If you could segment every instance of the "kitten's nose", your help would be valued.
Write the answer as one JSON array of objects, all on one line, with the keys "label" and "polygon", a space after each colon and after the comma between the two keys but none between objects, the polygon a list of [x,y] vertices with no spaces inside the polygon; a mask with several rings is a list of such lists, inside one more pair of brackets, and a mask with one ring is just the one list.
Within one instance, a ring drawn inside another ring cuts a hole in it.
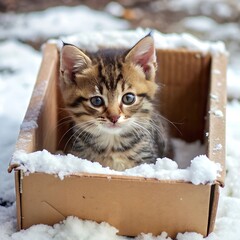
[{"label": "kitten's nose", "polygon": [[117,124],[117,122],[120,117],[121,116],[115,115],[111,116],[108,117],[108,118],[111,122],[115,124],[116,122]]}]

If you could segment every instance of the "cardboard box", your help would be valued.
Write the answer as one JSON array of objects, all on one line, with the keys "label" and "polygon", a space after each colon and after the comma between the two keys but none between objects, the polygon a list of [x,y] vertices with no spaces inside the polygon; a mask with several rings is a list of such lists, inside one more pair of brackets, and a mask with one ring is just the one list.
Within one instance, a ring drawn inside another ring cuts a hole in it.
[{"label": "cardboard box", "polygon": [[[200,139],[206,146],[206,154],[213,161],[220,163],[224,171],[214,184],[196,185],[181,181],[165,181],[135,177],[112,176],[80,173],[66,177],[62,180],[55,176],[43,173],[37,173],[26,175],[21,171],[15,171],[17,206],[17,217],[19,229],[25,229],[34,224],[55,224],[71,215],[100,222],[105,221],[117,228],[120,235],[135,236],[142,232],[146,233],[150,232],[156,235],[165,230],[171,237],[175,237],[178,232],[198,232],[205,236],[213,231],[219,196],[219,188],[224,185],[225,141],[226,67],[226,57],[220,54],[215,56],[207,55],[198,52],[181,49],[177,50],[165,50],[157,49],[159,69],[156,77],[163,87],[158,97],[161,103],[161,113],[171,121],[181,123],[178,127],[179,131],[170,125],[172,135],[190,142]],[[20,133],[16,148],[31,152],[44,149],[54,153],[58,147],[58,143],[64,133],[63,129],[57,127],[64,114],[59,108],[62,103],[58,85],[58,78],[59,58],[57,49],[54,44],[47,44],[44,49],[44,56],[35,87],[24,122],[35,120],[38,126],[30,130],[23,128]],[[214,151],[215,146],[220,143],[223,147],[221,151]],[[219,117],[214,110],[220,110],[224,116]]]}]

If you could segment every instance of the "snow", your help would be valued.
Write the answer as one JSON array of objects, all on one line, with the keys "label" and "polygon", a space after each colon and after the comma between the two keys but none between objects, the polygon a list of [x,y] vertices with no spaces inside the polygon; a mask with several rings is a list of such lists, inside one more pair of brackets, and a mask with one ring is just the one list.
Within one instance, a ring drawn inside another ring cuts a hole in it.
[{"label": "snow", "polygon": [[105,8],[105,11],[113,15],[114,16],[120,17],[123,16],[125,8],[124,10],[124,7],[122,5],[116,2],[111,2],[107,4]]},{"label": "snow", "polygon": [[[72,33],[88,30],[95,30],[99,25],[92,19],[100,19],[101,15],[96,12],[86,8],[86,20],[89,15],[93,21],[87,26],[84,21],[73,22],[66,27],[62,20],[57,24],[43,13],[39,12],[32,15],[14,14],[0,15],[1,24],[0,29],[1,40],[0,45],[1,56],[0,61],[0,157],[1,164],[0,169],[0,201],[15,202],[13,175],[6,172],[7,166],[12,154],[20,125],[25,112],[40,62],[40,54],[24,44],[10,39],[14,38],[33,39],[47,37],[55,37],[56,31],[61,35],[69,34],[68,29],[75,25]],[[155,10],[159,5],[158,9],[180,11],[185,11],[192,15],[206,15],[210,18],[212,14],[228,19],[228,23],[216,21],[217,27],[205,32],[200,32],[200,36],[204,39],[225,42],[231,54],[227,74],[228,78],[227,87],[229,99],[226,110],[226,150],[227,154],[226,163],[227,171],[225,185],[221,192],[216,224],[214,232],[205,238],[196,233],[179,233],[176,240],[240,240],[240,179],[239,175],[240,169],[240,129],[239,125],[240,119],[240,87],[239,80],[240,76],[239,47],[240,39],[238,22],[231,23],[231,19],[239,15],[238,7],[239,1],[231,1],[231,6],[228,1],[220,0],[209,1],[205,0],[181,0],[177,1],[154,1]],[[75,239],[91,239],[95,236],[102,236],[94,239],[128,239],[118,236],[115,229],[106,225],[99,225],[94,222],[85,221],[72,217],[52,227],[44,225],[37,225],[22,231],[16,232],[16,203],[10,206],[0,206],[0,240],[23,240],[42,239],[46,240]],[[144,234],[134,238],[138,240],[170,240],[165,232],[158,236],[153,236],[149,234]],[[75,8],[62,8],[62,15],[70,19],[72,12]],[[125,28],[127,22],[120,21],[110,29]],[[60,8],[53,8],[48,13],[52,15],[53,20]],[[43,18],[49,19],[49,29],[45,24],[44,32],[40,25],[47,22]],[[26,17],[29,21],[27,25],[21,25],[25,20],[19,20]],[[184,32],[189,31],[178,26],[179,31]],[[110,24],[115,20],[108,16]],[[191,28],[194,32],[198,34],[198,29]],[[36,14],[40,20],[34,21]],[[167,4],[164,8],[161,4]],[[79,10],[79,17],[82,10]]]},{"label": "snow", "polygon": [[[88,31],[92,29],[105,30],[124,29],[130,26],[126,21],[113,18],[112,16],[92,10],[85,6],[69,7],[65,7],[61,6],[59,7],[50,8],[44,11],[38,12],[25,13],[17,14],[12,13],[4,14],[0,14],[0,39],[4,39],[7,35],[10,38],[15,38],[23,40],[28,40],[32,41],[41,38],[45,39],[56,36],[72,34],[79,30],[84,31]],[[60,27],[55,27],[58,25]]]},{"label": "snow", "polygon": [[52,227],[45,225],[41,225],[35,226],[23,231],[13,234],[12,239],[17,240],[32,240],[34,235],[34,239],[45,239],[43,240],[53,239],[58,240],[63,239],[76,240],[80,239],[95,240],[103,239],[106,240],[119,239],[123,239],[115,234],[119,231],[118,230],[104,222],[99,224],[95,222],[89,221],[84,221],[79,219],[75,217],[70,216],[60,224],[57,224]]},{"label": "snow", "polygon": [[227,71],[227,80],[228,78],[227,85],[227,89],[228,97],[232,98],[236,98],[240,99],[240,83],[239,85],[240,77],[240,69],[238,64],[235,65],[237,66],[229,66],[228,70]]},{"label": "snow", "polygon": [[190,17],[184,18],[184,20],[182,22],[183,25],[187,28],[194,31],[203,32],[209,31],[216,27],[217,24],[216,23],[214,20],[208,17],[204,16],[200,16],[196,17]]},{"label": "snow", "polygon": [[[20,165],[18,168],[27,173],[41,172],[58,175],[59,178],[64,179],[64,176],[69,175],[73,175],[76,173],[80,173],[105,174],[123,176],[135,176],[147,178],[154,178],[160,180],[172,180],[190,182],[196,185],[202,184],[213,183],[220,176],[221,168],[220,164],[211,161],[204,155],[198,156],[191,160],[190,166],[185,169],[179,169],[177,163],[167,158],[158,158],[155,164],[143,164],[121,172],[112,170],[107,167],[106,168],[102,167],[99,163],[81,159],[70,154],[66,155],[53,155],[46,150],[30,153],[26,153],[20,150],[14,153],[12,162],[10,163]],[[175,154],[180,158],[181,151]]]},{"label": "snow", "polygon": [[222,111],[218,109],[216,110],[214,110],[213,113],[215,116],[222,118],[224,116]]},{"label": "snow", "polygon": [[201,41],[192,35],[187,33],[177,34],[165,34],[158,32],[160,31],[139,28],[135,30],[111,31],[96,31],[82,32],[73,35],[60,37],[60,40],[55,40],[53,39],[49,41],[59,44],[58,45],[60,49],[62,45],[62,41],[68,43],[74,44],[81,48],[91,51],[96,51],[102,47],[107,47],[128,48],[134,45],[137,41],[151,32],[154,38],[156,48],[160,48],[165,49],[169,48],[172,49],[181,48],[185,48],[191,50],[200,51],[204,54],[208,53],[215,54],[227,54],[227,52],[224,43],[219,41],[215,42]]}]

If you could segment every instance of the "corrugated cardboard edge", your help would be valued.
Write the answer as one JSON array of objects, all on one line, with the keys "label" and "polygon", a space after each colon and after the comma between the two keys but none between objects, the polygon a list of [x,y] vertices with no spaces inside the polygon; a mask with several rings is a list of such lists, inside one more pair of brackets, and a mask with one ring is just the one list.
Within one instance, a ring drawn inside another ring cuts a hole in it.
[{"label": "corrugated cardboard edge", "polygon": [[[208,155],[209,159],[217,163],[221,163],[222,171],[220,175],[216,180],[216,184],[212,185],[211,190],[211,196],[209,208],[209,223],[208,234],[213,232],[216,218],[219,199],[220,190],[219,188],[224,186],[225,176],[225,170],[226,148],[225,150],[226,142],[226,127],[225,129],[226,121],[226,104],[227,100],[226,91],[226,78],[227,56],[224,54],[217,54],[212,57],[211,78],[210,84],[209,99],[209,107],[210,111],[208,113],[208,130],[209,128],[208,137]],[[222,147],[223,148],[218,149],[220,142]]]},{"label": "corrugated cardboard edge", "polygon": [[211,186],[211,194],[209,214],[208,235],[209,234],[214,231],[216,215],[217,215],[218,202],[219,202],[220,188],[219,184],[216,184]]},{"label": "corrugated cardboard edge", "polygon": [[18,230],[21,230],[22,228],[22,222],[21,215],[22,217],[21,208],[22,210],[21,205],[21,188],[20,190],[21,178],[20,180],[21,171],[15,171],[15,184],[16,200],[16,209],[17,213],[16,211],[17,217],[17,226]]},{"label": "corrugated cardboard edge", "polygon": [[225,147],[226,139],[225,127],[226,123],[226,103],[227,99],[226,94],[226,75],[227,59],[226,55],[222,54],[213,55],[212,59],[211,76],[211,80],[209,100],[209,108],[210,110],[208,114],[209,120],[208,147],[209,145],[208,151],[208,155],[209,159],[217,163],[221,163],[222,170],[221,175],[217,178],[217,182],[222,186],[224,186],[225,174],[225,165],[226,151]]}]

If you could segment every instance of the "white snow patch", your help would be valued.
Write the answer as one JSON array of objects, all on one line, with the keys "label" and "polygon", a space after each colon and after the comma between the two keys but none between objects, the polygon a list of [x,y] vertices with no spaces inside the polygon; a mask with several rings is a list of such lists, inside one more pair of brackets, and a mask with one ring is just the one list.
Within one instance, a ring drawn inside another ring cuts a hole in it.
[{"label": "white snow patch", "polygon": [[221,110],[217,109],[213,110],[211,110],[209,111],[210,115],[211,113],[215,116],[221,118],[224,116],[223,112]]},{"label": "white snow patch", "polygon": [[213,149],[214,151],[218,151],[222,150],[223,147],[221,143],[220,145],[219,143],[215,145]]},{"label": "white snow patch", "polygon": [[213,74],[220,75],[221,73],[222,72],[218,69],[213,69],[212,72]]},{"label": "white snow patch", "polygon": [[[53,39],[49,42],[56,42],[61,49],[62,45],[62,41],[73,44],[83,49],[90,51],[96,51],[100,48],[127,48],[131,47],[137,43],[140,39],[148,34],[152,30],[139,28],[135,30],[115,31],[99,31],[85,32],[81,32],[77,34],[69,36],[64,36],[60,38],[62,40],[55,40]],[[214,42],[202,41],[192,35],[186,33],[180,34],[163,34],[158,31],[154,30],[152,34],[154,38],[156,48],[166,49],[171,48],[169,49],[185,48],[190,50],[194,50],[203,52],[204,54],[208,53],[215,54],[227,54],[224,43],[222,42]]]},{"label": "white snow patch", "polygon": [[116,2],[111,2],[107,4],[105,8],[105,11],[109,13],[114,16],[119,17],[123,16],[125,10],[123,6],[120,3]]},{"label": "white snow patch", "polygon": [[218,109],[219,110],[214,110],[213,112],[215,116],[222,118],[224,115],[222,111]]},{"label": "white snow patch", "polygon": [[25,173],[44,172],[50,174],[57,174],[62,180],[67,175],[78,173],[91,173],[130,176],[135,176],[149,178],[153,178],[161,180],[176,180],[190,182],[197,185],[200,184],[212,183],[216,180],[220,173],[221,169],[220,165],[209,160],[205,155],[201,155],[191,160],[190,166],[185,169],[179,169],[177,163],[167,158],[158,158],[155,164],[143,164],[130,169],[128,169],[122,172],[112,170],[107,167],[103,167],[97,162],[91,162],[87,160],[79,158],[70,154],[66,155],[53,155],[46,150],[30,153],[26,153],[22,151],[18,151],[14,153],[12,163],[20,164],[19,169],[22,169]]},{"label": "white snow patch", "polygon": [[190,17],[184,18],[184,20],[180,23],[186,28],[190,30],[201,32],[205,33],[211,30],[217,26],[217,23],[212,19],[208,17],[204,16],[199,16],[197,17]]},{"label": "white snow patch", "polygon": [[227,89],[228,97],[231,98],[236,98],[240,99],[240,69],[239,67],[240,61],[235,64],[232,64],[232,65],[228,67],[227,72]]},{"label": "white snow patch", "polygon": [[220,98],[215,94],[210,94],[211,99],[214,100],[218,100]]},{"label": "white snow patch", "polygon": [[61,6],[57,7],[49,8],[47,10],[36,12],[14,14],[16,13],[0,13],[0,20],[1,23],[0,28],[0,39],[11,38],[15,38],[23,40],[34,40],[43,38],[46,39],[50,37],[55,37],[61,35],[73,34],[81,30],[85,32],[92,30],[104,30],[125,29],[129,27],[129,23],[123,20],[117,19],[106,13],[100,12],[89,8],[85,6],[68,7]]},{"label": "white snow patch", "polygon": [[112,239],[119,240],[123,238],[117,235],[118,230],[115,228],[104,222],[99,224],[95,222],[91,221],[86,221],[78,219],[77,217],[70,216],[65,220],[64,220],[59,224],[55,224],[53,227],[45,225],[37,225],[33,226],[26,230],[21,231],[13,234],[10,239],[17,240],[29,240],[38,239],[51,240],[56,239],[54,240],[69,239],[75,240],[79,239],[94,240],[104,239],[102,240],[114,240]]},{"label": "white snow patch", "polygon": [[223,1],[221,2],[217,2],[219,3],[215,4],[215,10],[217,15],[222,18],[231,18],[229,17],[233,16],[233,10],[227,2],[223,2]]}]

